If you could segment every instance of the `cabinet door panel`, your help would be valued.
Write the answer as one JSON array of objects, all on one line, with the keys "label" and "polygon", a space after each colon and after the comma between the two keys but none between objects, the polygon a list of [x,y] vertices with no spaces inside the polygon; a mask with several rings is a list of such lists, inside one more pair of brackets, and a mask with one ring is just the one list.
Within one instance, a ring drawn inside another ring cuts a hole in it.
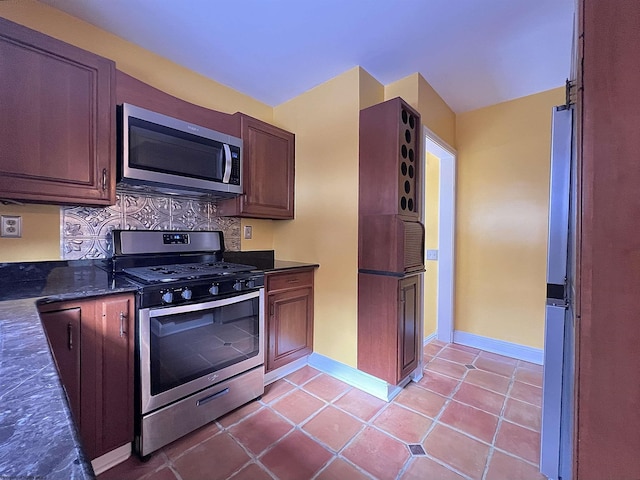
[{"label": "cabinet door panel", "polygon": [[417,368],[421,357],[421,339],[422,335],[421,316],[421,274],[401,279],[389,276],[361,273],[358,276],[358,369],[384,380],[390,384],[397,385]]},{"label": "cabinet door panel", "polygon": [[275,294],[269,296],[269,316],[268,331],[269,345],[267,363],[267,370],[272,370],[310,353],[312,348],[312,325],[310,320],[312,316],[312,288],[303,288]]},{"label": "cabinet door panel", "polygon": [[115,92],[114,88],[115,66],[112,61],[0,18],[0,79],[0,103],[3,111],[0,117],[0,197],[43,202],[106,205],[115,203]]},{"label": "cabinet door panel", "polygon": [[66,391],[72,413],[78,424],[81,418],[80,397],[81,399],[80,380],[80,326],[81,312],[80,308],[72,308],[63,310],[44,313],[40,314],[63,385]]},{"label": "cabinet door panel", "polygon": [[418,287],[419,287],[418,277],[412,277],[400,281],[400,315],[398,323],[399,331],[399,347],[398,356],[399,378],[403,378],[417,367],[419,359],[419,355],[421,332],[420,324]]},{"label": "cabinet door panel", "polygon": [[[79,428],[84,450],[89,459],[94,459],[116,448],[133,441],[133,397],[134,297],[128,293],[95,298],[44,305],[40,307],[40,315],[60,371],[61,379],[69,395],[72,411]],[[73,353],[69,353],[69,328],[71,328]]]},{"label": "cabinet door panel", "polygon": [[288,162],[289,148],[289,143],[286,139],[273,135],[265,125],[257,124],[251,121],[246,128],[247,148],[245,157],[250,166],[245,177],[247,183],[246,194],[244,199],[245,207],[256,212],[265,211],[288,212],[291,206],[290,189],[285,188],[289,181],[290,170]]},{"label": "cabinet door panel", "polygon": [[294,218],[294,186],[295,136],[291,133],[246,115],[239,113],[241,121],[241,134],[243,141],[243,170],[244,194],[235,199],[221,201],[218,205],[219,215],[255,218],[288,219]]},{"label": "cabinet door panel", "polygon": [[132,441],[133,437],[133,352],[134,318],[133,298],[127,295],[123,296],[117,295],[100,300],[100,305],[98,323],[102,332],[102,341],[100,355],[98,361],[101,379],[102,396],[97,413],[101,433],[99,447],[99,455]]}]

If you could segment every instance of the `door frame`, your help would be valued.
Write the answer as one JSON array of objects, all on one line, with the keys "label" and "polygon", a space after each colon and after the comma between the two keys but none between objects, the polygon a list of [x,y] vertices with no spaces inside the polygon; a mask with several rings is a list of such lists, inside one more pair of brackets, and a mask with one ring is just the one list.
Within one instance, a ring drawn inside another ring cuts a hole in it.
[{"label": "door frame", "polygon": [[[437,300],[436,339],[448,343],[453,342],[454,320],[455,257],[455,212],[457,152],[436,134],[423,125],[424,153],[425,166],[427,152],[432,153],[440,159],[439,188],[438,248]],[[422,175],[423,195],[423,205],[426,197],[426,183],[424,174],[425,168]],[[425,219],[426,204],[422,214],[423,224]]]}]

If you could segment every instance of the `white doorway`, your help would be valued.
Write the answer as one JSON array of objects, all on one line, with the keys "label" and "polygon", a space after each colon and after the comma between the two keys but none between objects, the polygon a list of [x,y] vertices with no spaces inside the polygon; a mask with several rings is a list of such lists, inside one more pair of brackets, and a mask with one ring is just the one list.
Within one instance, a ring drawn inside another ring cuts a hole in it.
[{"label": "white doorway", "polygon": [[[432,327],[424,332],[427,337],[432,337],[434,333],[436,339],[449,343],[453,341],[454,324],[455,240],[455,204],[456,182],[456,151],[426,127],[424,127],[425,163],[425,176],[421,184],[425,186],[424,195],[423,222],[427,228],[435,221],[437,225],[437,246],[433,249],[435,238],[427,232],[426,252],[425,253],[427,274],[437,268],[437,274],[426,278],[424,285],[425,322],[435,325],[435,333]],[[438,176],[436,197],[437,201],[429,200],[434,198],[434,192],[428,191],[430,182],[426,178],[430,171]],[[435,217],[425,218],[425,216],[434,214],[430,209],[429,201],[437,204]],[[438,164],[438,168],[430,168],[427,164],[427,159]],[[427,299],[431,299],[431,305],[427,304]],[[435,315],[435,321],[428,319]],[[436,304],[433,309],[433,300]]]}]

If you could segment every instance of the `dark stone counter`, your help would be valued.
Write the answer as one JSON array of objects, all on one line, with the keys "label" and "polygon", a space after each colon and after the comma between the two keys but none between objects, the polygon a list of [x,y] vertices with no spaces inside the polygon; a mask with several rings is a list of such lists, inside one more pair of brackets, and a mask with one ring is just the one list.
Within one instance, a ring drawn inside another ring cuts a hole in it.
[{"label": "dark stone counter", "polygon": [[[90,462],[84,455],[78,433],[72,420],[66,397],[38,314],[37,304],[111,294],[136,290],[136,286],[122,278],[113,279],[102,261],[78,260],[74,261],[16,263],[0,263],[0,479],[12,478],[90,479],[95,477]],[[253,265],[266,273],[304,267],[319,267],[315,264],[274,260],[273,251],[225,252],[225,261]]]},{"label": "dark stone counter", "polygon": [[68,262],[35,262],[27,264],[0,264],[0,478],[94,479],[90,462],[84,455],[76,428],[72,420],[65,393],[62,387],[37,310],[37,303],[95,296],[136,290],[135,286],[125,281],[113,282],[97,261],[72,261]]},{"label": "dark stone counter", "polygon": [[319,264],[280,260],[275,259],[273,250],[265,250],[261,251],[248,251],[224,252],[224,260],[233,263],[238,263],[255,266],[258,270],[262,270],[266,273],[272,273],[278,271],[309,267],[318,268]]}]

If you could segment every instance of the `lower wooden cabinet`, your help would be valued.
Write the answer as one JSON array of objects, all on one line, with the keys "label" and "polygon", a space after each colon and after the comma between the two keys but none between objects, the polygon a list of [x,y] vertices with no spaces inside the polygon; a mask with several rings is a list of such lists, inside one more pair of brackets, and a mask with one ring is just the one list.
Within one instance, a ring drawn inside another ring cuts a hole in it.
[{"label": "lower wooden cabinet", "polygon": [[358,369],[384,380],[390,384],[397,385],[417,368],[420,360],[422,331],[420,310],[421,304],[421,274],[401,278],[390,276],[359,273],[358,281]]},{"label": "lower wooden cabinet", "polygon": [[267,372],[283,366],[312,352],[313,346],[313,280],[314,272],[313,268],[304,268],[292,271],[268,273],[266,277],[266,328],[267,344],[266,367]]},{"label": "lower wooden cabinet", "polygon": [[40,316],[45,330],[64,386],[68,397],[73,416],[79,429],[85,452],[90,459],[94,459],[112,450],[133,441],[134,400],[133,396],[134,342],[134,297],[128,293],[94,298],[40,305]]}]

